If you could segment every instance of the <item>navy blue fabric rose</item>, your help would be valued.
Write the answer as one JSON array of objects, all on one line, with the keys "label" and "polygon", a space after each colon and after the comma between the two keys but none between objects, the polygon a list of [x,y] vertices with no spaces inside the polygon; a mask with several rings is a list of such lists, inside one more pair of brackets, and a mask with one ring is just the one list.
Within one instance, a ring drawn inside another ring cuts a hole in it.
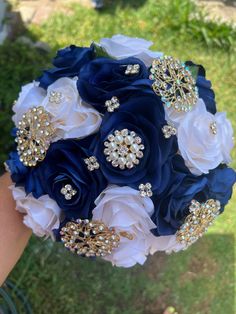
[{"label": "navy blue fabric rose", "polygon": [[58,51],[56,56],[53,61],[54,68],[46,70],[43,74],[38,80],[40,83],[40,87],[47,89],[47,87],[53,83],[58,79],[62,77],[71,77],[78,76],[81,68],[85,64],[90,61],[94,58],[94,49],[92,45],[90,48],[78,47],[74,45],[65,48]]},{"label": "navy blue fabric rose", "polygon": [[[133,57],[123,59],[121,60],[115,60],[107,58],[99,58],[88,63],[81,69],[80,78],[77,83],[79,94],[84,101],[94,106],[98,111],[103,112],[106,110],[105,101],[110,99],[114,96],[118,97],[121,104],[134,92],[140,90],[144,91],[148,93],[153,93],[150,80],[148,80],[148,71],[144,63],[140,60]],[[140,68],[137,74],[125,74],[128,65],[133,65],[138,64]]]},{"label": "navy blue fabric rose", "polygon": [[[89,171],[84,161],[84,159],[92,155],[86,149],[82,148],[79,141],[75,140],[65,140],[52,143],[43,162],[33,169],[29,175],[28,174],[29,179],[25,187],[27,193],[32,193],[37,198],[44,194],[48,194],[53,199],[57,202],[58,206],[63,210],[67,218],[83,218],[81,219],[89,218],[94,207],[94,201],[105,187],[107,186],[107,182],[99,169],[93,171]],[[67,185],[71,185],[72,189],[76,191],[76,194],[69,200],[67,200],[60,190]]]},{"label": "navy blue fabric rose", "polygon": [[212,91],[212,86],[211,81],[207,80],[206,77],[206,72],[203,66],[194,64],[192,61],[188,61],[184,63],[188,66],[194,66],[198,68],[198,73],[196,82],[196,86],[198,87],[199,98],[202,98],[206,106],[207,110],[213,114],[215,114],[217,110],[216,109],[215,94],[213,90]]},{"label": "navy blue fabric rose", "polygon": [[[177,152],[177,143],[175,135],[169,139],[165,139],[161,129],[166,122],[164,116],[164,110],[159,98],[154,95],[140,95],[137,97],[133,97],[126,101],[120,109],[112,114],[106,114],[102,123],[99,134],[95,138],[92,143],[90,148],[98,159],[103,173],[109,183],[121,185],[127,185],[137,189],[140,183],[145,183],[150,182],[154,193],[161,193],[168,185],[170,181],[170,167],[168,161],[171,156]],[[136,133],[141,139],[144,146],[143,155],[139,164],[130,169],[126,168],[122,169],[113,166],[111,162],[107,161],[104,152],[105,147],[104,143],[108,138],[110,134],[114,134],[115,130],[120,130],[127,129]]]},{"label": "navy blue fabric rose", "polygon": [[232,194],[232,188],[236,180],[235,170],[228,168],[218,168],[212,171],[208,175],[202,176],[195,176],[191,174],[185,166],[181,156],[176,156],[173,158],[172,169],[172,176],[173,182],[168,192],[163,195],[154,198],[155,211],[151,219],[156,223],[157,227],[153,232],[154,235],[159,236],[171,235],[176,233],[176,231],[180,228],[189,212],[189,207],[191,200],[195,199],[200,202],[204,202],[211,198],[214,199],[219,200],[221,204],[221,211],[223,211],[224,207],[228,202]]},{"label": "navy blue fabric rose", "polygon": [[29,172],[29,168],[23,165],[23,163],[19,160],[19,156],[17,152],[18,151],[14,151],[9,154],[9,158],[6,162],[11,174],[11,178],[13,182],[15,182],[17,186],[21,186],[24,185],[25,180],[27,180],[27,176]]}]

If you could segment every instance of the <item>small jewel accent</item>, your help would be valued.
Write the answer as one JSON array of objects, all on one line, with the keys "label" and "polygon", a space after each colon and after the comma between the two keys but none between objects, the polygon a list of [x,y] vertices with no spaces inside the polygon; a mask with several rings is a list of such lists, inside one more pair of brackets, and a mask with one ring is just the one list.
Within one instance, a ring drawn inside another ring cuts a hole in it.
[{"label": "small jewel accent", "polygon": [[210,128],[211,132],[215,135],[217,134],[217,125],[215,121],[210,124]]},{"label": "small jewel accent", "polygon": [[197,241],[207,231],[209,226],[213,223],[216,218],[220,213],[221,206],[219,200],[209,199],[204,203],[200,203],[193,199],[189,208],[190,214],[186,218],[184,223],[177,232],[176,235],[177,242],[183,244],[187,247]]},{"label": "small jewel accent", "polygon": [[104,142],[105,150],[104,148],[104,153],[107,157],[106,156],[106,160],[111,163],[113,167],[118,167],[123,170],[126,168],[131,169],[135,166],[139,164],[140,160],[143,156],[143,151],[145,148],[142,143],[142,139],[133,131],[129,131],[128,129],[124,129],[120,131],[118,130],[108,136],[108,140]]},{"label": "small jewel accent", "polygon": [[162,133],[163,132],[165,138],[167,139],[177,134],[177,131],[175,127],[171,125],[167,124],[169,125],[165,125],[162,129]]},{"label": "small jewel accent", "polygon": [[167,108],[172,108],[179,112],[187,112],[191,110],[196,103],[198,98],[198,91],[195,85],[196,83],[191,73],[188,68],[180,61],[170,56],[166,56],[154,60],[152,64],[150,79],[155,81],[152,86],[155,93],[160,96]]},{"label": "small jewel accent", "polygon": [[84,159],[85,163],[86,164],[89,171],[93,171],[97,169],[99,169],[99,167],[100,167],[96,157],[95,156],[91,156],[91,157]]},{"label": "small jewel accent", "polygon": [[140,195],[143,197],[151,197],[153,194],[151,188],[152,190],[152,186],[151,183],[147,183],[145,184],[141,184],[139,185]]},{"label": "small jewel accent", "polygon": [[61,92],[51,91],[50,90],[49,101],[51,103],[53,103],[60,104],[62,99],[62,94]]},{"label": "small jewel accent", "polygon": [[60,233],[61,237],[61,241],[63,242],[65,247],[76,254],[88,257],[96,257],[94,256],[102,257],[111,254],[113,250],[119,246],[120,240],[120,236],[115,232],[114,228],[109,229],[104,223],[100,221],[96,221],[82,220],[79,219],[75,222],[69,222],[61,229]]},{"label": "small jewel accent", "polygon": [[125,75],[131,75],[138,74],[140,70],[140,65],[138,64],[134,64],[130,65],[127,65],[127,67],[125,71]]},{"label": "small jewel accent", "polygon": [[120,105],[119,101],[117,97],[114,96],[110,99],[112,100],[107,100],[105,103],[105,107],[107,107],[107,111],[110,112],[114,112],[114,110],[119,108],[120,106]]},{"label": "small jewel accent", "polygon": [[73,189],[71,185],[70,184],[66,184],[61,190],[61,194],[64,195],[65,199],[67,200],[71,200],[73,196],[75,196],[77,193],[77,191]]},{"label": "small jewel accent", "polygon": [[17,143],[17,150],[20,157],[20,161],[26,166],[33,167],[39,162],[43,161],[46,155],[46,153],[49,147],[55,131],[52,125],[51,120],[51,115],[42,107],[40,106],[29,109],[22,117],[22,120],[18,122],[18,127],[17,136],[15,140]]}]

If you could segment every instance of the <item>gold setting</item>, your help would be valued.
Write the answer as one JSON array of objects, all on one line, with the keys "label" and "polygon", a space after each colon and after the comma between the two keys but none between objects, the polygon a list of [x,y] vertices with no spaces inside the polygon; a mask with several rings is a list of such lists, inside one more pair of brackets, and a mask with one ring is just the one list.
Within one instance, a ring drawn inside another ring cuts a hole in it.
[{"label": "gold setting", "polygon": [[215,121],[211,123],[210,126],[210,130],[213,135],[216,135],[217,133],[217,125]]},{"label": "gold setting", "polygon": [[179,112],[186,112],[190,111],[197,101],[198,97],[197,87],[195,85],[196,83],[188,67],[186,67],[184,63],[170,56],[166,56],[154,60],[152,64],[150,79],[155,81],[152,86],[155,93],[160,96],[167,108],[172,108]]},{"label": "gold setting", "polygon": [[209,226],[213,223],[216,218],[220,213],[221,206],[219,200],[209,199],[204,203],[200,203],[193,199],[189,208],[190,214],[186,218],[184,223],[176,233],[176,238],[178,243],[183,244],[187,247],[196,242],[199,238],[203,236],[206,231],[207,231]]},{"label": "gold setting", "polygon": [[22,120],[18,124],[18,128],[16,140],[17,144],[17,150],[20,157],[20,161],[26,166],[33,167],[39,162],[43,161],[45,157],[54,133],[55,131],[51,123],[51,118],[49,113],[41,106],[29,109],[22,117]]},{"label": "gold setting", "polygon": [[101,257],[111,254],[113,250],[119,246],[120,237],[113,228],[109,229],[102,221],[98,221],[80,220],[80,219],[75,222],[72,221],[67,223],[60,231],[61,237],[62,242],[64,242],[64,246],[70,250],[70,251],[79,255],[83,255],[87,257],[92,257],[96,256]]}]

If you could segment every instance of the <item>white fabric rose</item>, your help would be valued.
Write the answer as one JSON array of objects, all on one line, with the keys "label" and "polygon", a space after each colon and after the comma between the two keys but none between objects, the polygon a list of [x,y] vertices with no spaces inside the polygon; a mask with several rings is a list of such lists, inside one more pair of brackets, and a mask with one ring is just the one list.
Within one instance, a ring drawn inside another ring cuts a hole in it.
[{"label": "white fabric rose", "polygon": [[58,229],[60,224],[60,217],[61,211],[56,202],[50,198],[46,194],[37,199],[30,194],[26,196],[25,190],[21,187],[17,187],[13,185],[10,187],[12,191],[13,197],[16,202],[16,209],[20,212],[24,214],[23,223],[28,227],[32,229],[33,233],[40,237],[46,236],[46,237],[50,236],[54,239],[52,229]]},{"label": "white fabric rose", "polygon": [[153,254],[159,251],[163,251],[169,254],[173,252],[178,252],[185,249],[185,245],[183,244],[178,243],[176,240],[176,236],[174,235],[167,235],[169,236],[165,236],[155,237],[153,236],[151,244],[150,253],[150,254],[154,255]]},{"label": "white fabric rose", "polygon": [[121,267],[130,267],[136,264],[136,263],[143,264],[145,261],[150,249],[150,238],[153,237],[150,230],[157,227],[150,218],[154,210],[154,206],[152,201],[149,197],[142,198],[138,191],[126,186],[124,187],[110,186],[102,192],[95,202],[96,206],[93,212],[93,220],[99,220],[105,223],[109,228],[113,227],[117,233],[124,231],[134,236],[133,240],[128,239],[125,237],[120,236],[120,244],[118,248],[113,250],[111,254],[103,258],[113,263],[111,264]]},{"label": "white fabric rose", "polygon": [[[64,78],[60,78],[51,85],[49,86],[47,91],[39,87],[39,82],[34,82],[23,86],[19,98],[13,107],[14,114],[13,119],[17,127],[18,122],[22,119],[22,115],[32,107],[43,106],[47,112],[48,112],[53,116],[52,121],[56,132],[53,141],[57,141],[58,139],[77,138],[82,138],[98,131],[102,120],[101,116],[98,111],[83,102],[80,97],[77,90],[76,83],[77,79]],[[54,93],[55,97],[52,96]]]},{"label": "white fabric rose", "polygon": [[[190,112],[188,112],[182,120],[177,130],[178,144],[180,152],[185,161],[186,166],[188,167],[193,174],[198,175],[209,173],[209,170],[214,169],[222,162],[229,159],[230,150],[232,149],[232,128],[229,121],[226,118],[224,114],[218,114],[214,115],[207,111],[204,103],[202,99],[199,99],[195,108]],[[215,135],[211,129],[212,123],[216,123],[216,133]]]},{"label": "white fabric rose", "polygon": [[221,150],[223,155],[223,162],[225,163],[229,163],[231,162],[231,158],[230,154],[234,146],[234,139],[233,141],[234,132],[231,123],[227,118],[225,112],[219,112],[215,114],[215,120],[217,124],[217,128],[219,133],[221,146]]},{"label": "white fabric rose", "polygon": [[46,94],[45,90],[44,89],[39,87],[39,82],[33,82],[23,86],[19,95],[18,99],[13,106],[13,112],[15,113],[12,118],[12,119],[16,126],[17,126],[19,122],[22,118],[23,114],[29,110],[30,108],[39,106],[41,105]]},{"label": "white fabric rose", "polygon": [[153,59],[158,58],[164,54],[161,52],[155,52],[148,49],[153,43],[144,39],[140,38],[135,38],[122,35],[118,34],[113,36],[112,38],[102,38],[99,44],[106,50],[108,54],[118,59],[123,59],[129,57],[136,57],[143,61],[147,67],[152,64]]}]

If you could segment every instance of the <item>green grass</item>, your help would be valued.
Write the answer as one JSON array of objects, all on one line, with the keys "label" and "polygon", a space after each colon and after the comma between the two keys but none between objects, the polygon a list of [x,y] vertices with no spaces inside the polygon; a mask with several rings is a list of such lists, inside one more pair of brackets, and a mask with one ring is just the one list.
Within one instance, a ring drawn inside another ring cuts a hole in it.
[{"label": "green grass", "polygon": [[[174,305],[180,314],[234,314],[235,281],[236,192],[224,213],[203,239],[187,251],[167,256],[159,253],[150,258],[144,267],[137,266],[131,269],[119,269],[101,261],[92,261],[73,256],[62,248],[60,244],[53,244],[32,237],[30,244],[10,277],[28,295],[36,314],[52,313],[83,314],[150,314],[161,314],[168,305]],[[29,32],[31,37],[48,42],[54,50],[72,43],[79,45],[88,45],[92,41],[118,33],[146,38],[154,41],[154,48],[184,60],[191,60],[205,65],[207,69],[207,76],[213,83],[219,110],[226,110],[236,130],[236,57],[234,51],[236,42],[235,31],[227,25],[218,26],[209,22],[198,22],[190,17],[194,5],[188,1],[166,0],[119,0],[107,2],[107,8],[101,13],[75,5],[66,13],[58,13],[41,27],[30,27]],[[16,96],[21,84],[35,77],[48,62],[50,56],[42,56],[36,51],[32,51],[20,46],[9,44],[0,48],[0,85],[0,98],[4,111],[0,118],[9,119],[11,105]],[[4,150],[9,149],[9,137],[5,136],[0,142],[2,161],[5,156]],[[236,168],[236,152],[234,148],[232,165]],[[7,123],[5,133],[10,127]]]}]

